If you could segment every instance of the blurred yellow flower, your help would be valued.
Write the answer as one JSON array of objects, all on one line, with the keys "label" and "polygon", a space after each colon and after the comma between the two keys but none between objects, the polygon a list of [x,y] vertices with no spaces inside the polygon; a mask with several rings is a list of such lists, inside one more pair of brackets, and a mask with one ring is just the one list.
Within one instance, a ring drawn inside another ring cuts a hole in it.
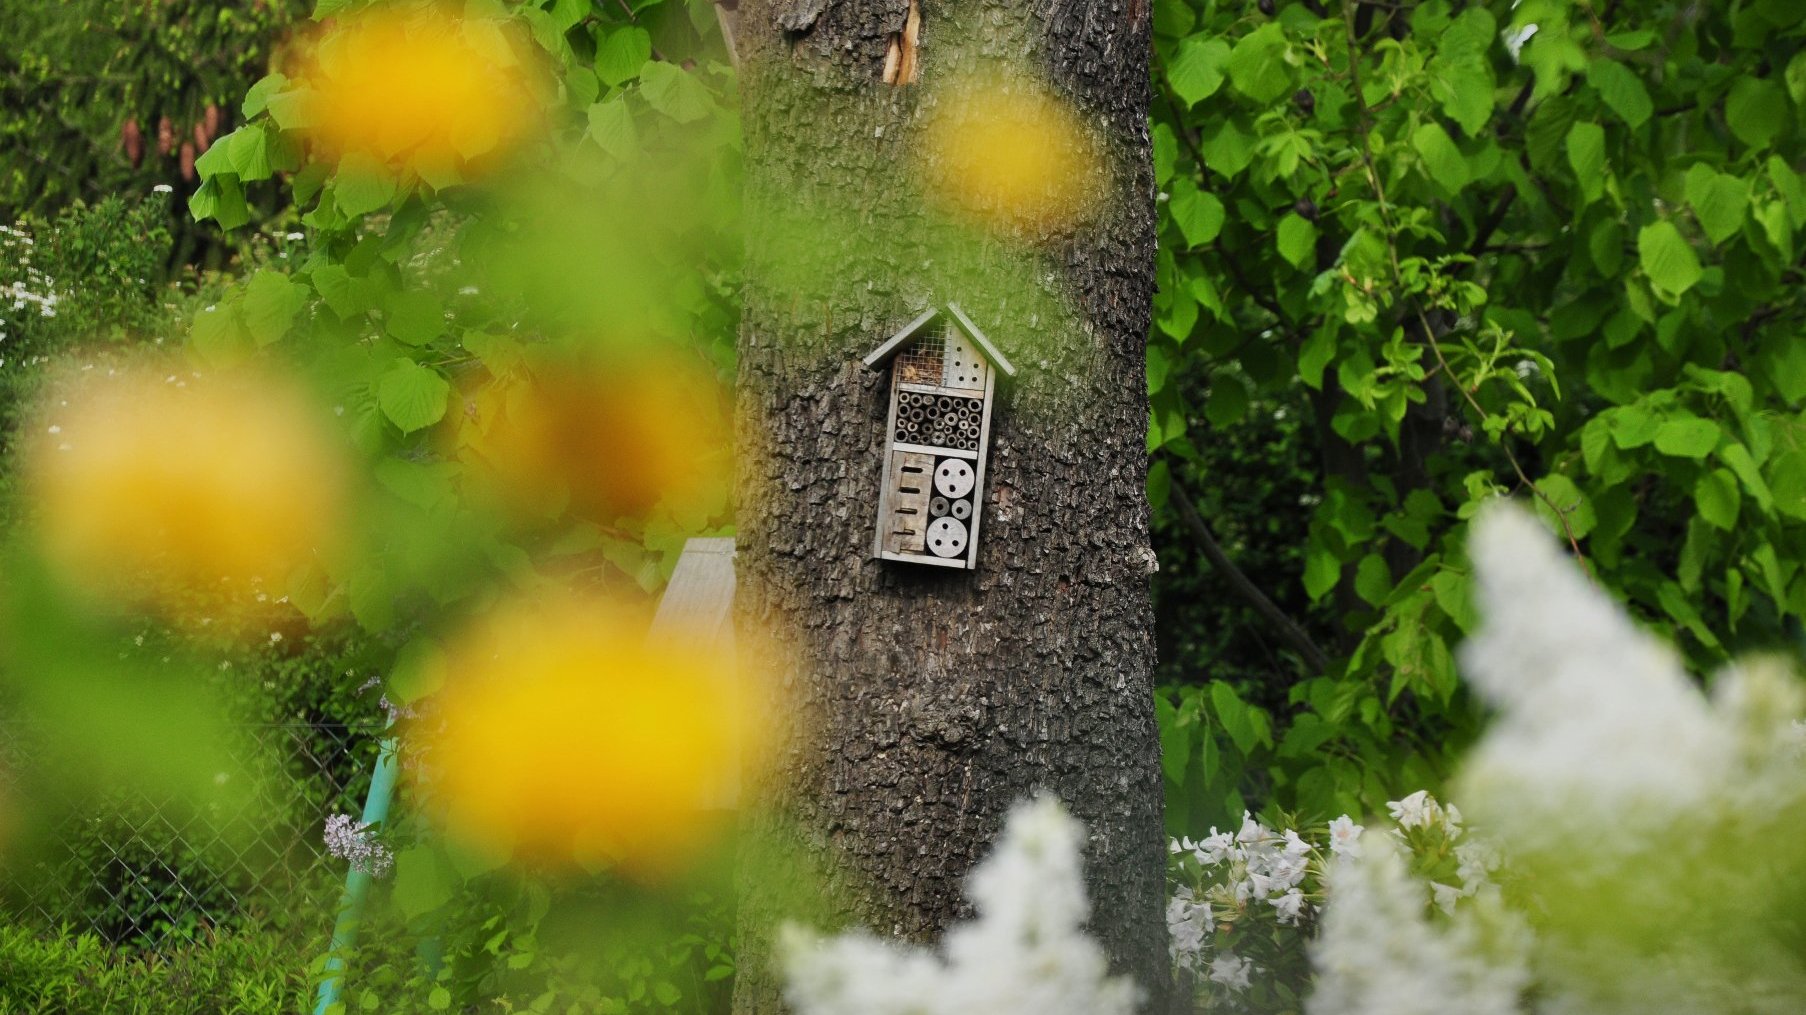
[{"label": "blurred yellow flower", "polygon": [[485,479],[495,496],[521,509],[537,512],[565,498],[577,514],[604,524],[642,515],[661,504],[680,516],[719,513],[726,503],[731,435],[726,393],[710,368],[698,358],[670,351],[647,349],[602,356],[551,355],[508,376],[494,377],[469,392],[455,420],[457,455]]},{"label": "blurred yellow flower", "polygon": [[487,851],[510,852],[518,859],[568,865],[612,861],[630,874],[652,878],[676,871],[719,832],[726,795],[734,786],[742,766],[763,757],[766,738],[750,707],[747,683],[729,651],[701,638],[672,637],[648,643],[646,617],[608,600],[563,595],[549,601],[506,604],[447,649],[444,685],[413,732],[429,806],[454,835]]},{"label": "blurred yellow flower", "polygon": [[336,444],[303,394],[272,378],[247,373],[207,375],[169,372],[147,362],[72,375],[56,385],[32,426],[24,473],[43,555],[65,582],[84,591],[179,619],[241,619],[270,614],[279,591],[291,571],[338,543],[347,478]]},{"label": "blurred yellow flower", "polygon": [[311,99],[306,116],[313,141],[333,156],[363,154],[395,170],[411,170],[431,182],[450,182],[473,175],[483,161],[506,153],[538,128],[542,106],[539,91],[544,75],[530,43],[506,21],[462,17],[444,5],[424,7],[383,6],[331,22],[303,52],[298,76]]},{"label": "blurred yellow flower", "polygon": [[1107,188],[1103,160],[1096,145],[1067,103],[1030,81],[1005,78],[973,78],[948,86],[924,133],[926,170],[930,193],[957,213],[991,227],[1022,229],[1034,234],[1074,227],[1088,217]]}]

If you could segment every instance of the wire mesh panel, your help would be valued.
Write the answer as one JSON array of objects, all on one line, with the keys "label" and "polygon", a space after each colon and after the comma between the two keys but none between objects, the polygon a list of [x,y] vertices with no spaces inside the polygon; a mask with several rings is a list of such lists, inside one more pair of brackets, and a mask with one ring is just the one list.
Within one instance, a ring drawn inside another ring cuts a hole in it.
[{"label": "wire mesh panel", "polygon": [[[0,871],[0,916],[13,922],[93,931],[112,943],[153,946],[203,930],[256,922],[331,921],[345,865],[327,853],[321,834],[327,816],[358,811],[378,748],[382,724],[299,723],[234,726],[233,768],[215,775],[221,791],[217,799],[180,801],[121,791],[92,799],[49,801],[50,824],[33,836],[38,847],[10,857]],[[0,722],[0,785],[30,764],[40,733],[28,723]]]}]

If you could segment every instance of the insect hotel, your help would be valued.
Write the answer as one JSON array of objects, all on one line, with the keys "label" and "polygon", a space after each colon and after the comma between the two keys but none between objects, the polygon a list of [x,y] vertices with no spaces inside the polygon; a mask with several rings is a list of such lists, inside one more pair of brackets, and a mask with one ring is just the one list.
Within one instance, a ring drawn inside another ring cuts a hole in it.
[{"label": "insect hotel", "polygon": [[975,568],[991,416],[998,374],[1014,378],[1016,369],[958,306],[950,303],[943,309],[932,307],[863,358],[868,370],[891,369],[891,390],[885,456],[873,553],[880,559],[967,569]]}]

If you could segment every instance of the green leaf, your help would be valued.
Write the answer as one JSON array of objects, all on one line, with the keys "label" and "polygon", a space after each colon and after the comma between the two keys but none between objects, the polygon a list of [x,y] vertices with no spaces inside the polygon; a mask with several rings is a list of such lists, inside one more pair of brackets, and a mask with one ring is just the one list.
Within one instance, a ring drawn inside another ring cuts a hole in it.
[{"label": "green leaf", "polygon": [[1747,216],[1749,201],[1749,185],[1739,177],[1717,172],[1701,162],[1693,166],[1686,175],[1686,197],[1707,236],[1717,245],[1740,230]]},{"label": "green leaf", "polygon": [[1637,448],[1651,443],[1660,427],[1662,421],[1642,406],[1632,405],[1612,411],[1610,415],[1609,427],[1613,440],[1620,448],[1628,450]]},{"label": "green leaf", "polygon": [[640,72],[641,81],[640,90],[650,105],[677,123],[688,123],[707,117],[714,109],[713,100],[707,90],[695,76],[668,62],[654,60],[644,64]]},{"label": "green leaf", "polygon": [[206,308],[196,314],[191,327],[189,345],[209,365],[226,365],[241,361],[250,350],[250,345],[241,324],[237,308],[229,303],[220,303]]},{"label": "green leaf", "polygon": [[1441,126],[1432,122],[1421,126],[1413,133],[1412,145],[1423,159],[1429,175],[1446,190],[1452,194],[1458,192],[1470,182],[1471,176],[1468,164],[1455,143]]},{"label": "green leaf", "polygon": [[1392,575],[1386,561],[1378,553],[1369,553],[1363,557],[1357,566],[1354,584],[1355,591],[1363,600],[1374,606],[1379,606],[1385,602],[1393,587]]},{"label": "green leaf", "polygon": [[1741,495],[1736,477],[1727,469],[1721,468],[1701,475],[1694,488],[1695,502],[1701,518],[1720,529],[1730,532],[1735,527],[1740,508]]},{"label": "green leaf", "polygon": [[1183,784],[1185,768],[1189,760],[1193,737],[1189,725],[1182,722],[1177,711],[1163,694],[1156,696],[1155,701],[1161,751],[1161,761],[1163,772],[1168,779],[1175,784]]},{"label": "green leaf", "polygon": [[260,345],[268,345],[281,339],[289,329],[298,313],[306,304],[308,289],[279,272],[264,269],[254,275],[246,285],[241,305],[244,320],[252,338]]},{"label": "green leaf", "polygon": [[1666,420],[1657,428],[1654,439],[1654,445],[1658,451],[1671,456],[1695,459],[1703,459],[1715,449],[1722,434],[1720,427],[1711,420],[1688,416]]},{"label": "green leaf", "polygon": [[1315,225],[1292,211],[1279,222],[1276,232],[1277,246],[1281,256],[1296,267],[1304,270],[1314,266],[1317,231]]},{"label": "green leaf", "polygon": [[208,147],[195,161],[195,170],[203,180],[224,174],[236,174],[228,146],[217,142]]},{"label": "green leaf", "polygon": [[404,433],[410,433],[438,422],[445,414],[450,388],[448,382],[436,371],[405,358],[397,358],[390,369],[383,374],[378,384],[378,401],[385,415]]},{"label": "green leaf", "polygon": [[1205,410],[1206,419],[1214,426],[1221,428],[1230,426],[1238,422],[1245,416],[1250,404],[1249,394],[1246,385],[1234,374],[1227,371],[1219,371],[1212,375],[1209,394]]},{"label": "green leaf", "polygon": [[249,220],[249,212],[236,177],[228,171],[209,177],[189,199],[189,212],[198,221],[212,218],[224,229],[230,230],[243,225]]},{"label": "green leaf", "polygon": [[1255,722],[1251,714],[1252,708],[1241,699],[1232,685],[1222,681],[1214,681],[1211,686],[1211,697],[1212,709],[1217,719],[1242,754],[1246,755],[1256,746],[1258,735]]},{"label": "green leaf", "polygon": [[339,264],[325,264],[312,270],[311,282],[331,310],[341,318],[349,319],[370,309],[362,303],[358,289],[346,268]]},{"label": "green leaf", "polygon": [[1199,190],[1188,178],[1175,181],[1169,199],[1169,213],[1190,246],[1196,247],[1208,244],[1217,237],[1224,222],[1225,212],[1221,200],[1212,193]]},{"label": "green leaf", "polygon": [[1200,148],[1212,170],[1228,178],[1233,178],[1247,168],[1254,154],[1255,138],[1233,120],[1221,122],[1218,128],[1200,142]]},{"label": "green leaf", "polygon": [[594,68],[600,80],[611,86],[618,86],[639,75],[642,68],[651,57],[651,40],[648,31],[637,26],[629,25],[613,29],[597,48]]},{"label": "green leaf", "polygon": [[1228,57],[1227,68],[1230,81],[1237,90],[1257,103],[1271,103],[1292,92],[1292,77],[1285,58],[1287,43],[1283,30],[1278,22],[1268,22],[1238,41]]},{"label": "green leaf", "polygon": [[1587,66],[1587,80],[1598,93],[1607,106],[1634,130],[1650,119],[1654,108],[1646,87],[1636,74],[1622,64],[1608,58],[1597,58]]},{"label": "green leaf", "polygon": [[1802,50],[1794,55],[1784,72],[1784,80],[1787,91],[1796,106],[1806,106],[1806,50]]},{"label": "green leaf", "polygon": [[1307,554],[1305,570],[1303,580],[1307,593],[1313,601],[1319,600],[1340,581],[1342,563],[1332,554],[1320,547],[1313,547]]},{"label": "green leaf", "polygon": [[453,898],[456,886],[455,876],[442,861],[434,847],[423,845],[399,851],[395,855],[390,898],[404,919],[410,920],[438,909]]},{"label": "green leaf", "polygon": [[1640,263],[1645,273],[1657,288],[1673,296],[1684,293],[1699,281],[1702,271],[1696,253],[1672,222],[1663,220],[1644,227],[1639,231],[1638,244]]},{"label": "green leaf", "polygon": [[241,107],[243,116],[248,120],[257,116],[267,108],[269,98],[286,87],[289,81],[286,75],[279,73],[270,73],[251,86],[246,94]]},{"label": "green leaf", "polygon": [[1606,172],[1604,128],[1595,123],[1576,121],[1568,131],[1566,142],[1569,163],[1575,173],[1586,201],[1590,203],[1603,195]]},{"label": "green leaf", "polygon": [[428,636],[418,635],[408,642],[397,654],[386,686],[388,692],[396,701],[405,704],[419,700],[443,687],[446,679],[446,657],[436,642]]},{"label": "green leaf", "polygon": [[1731,440],[1719,453],[1721,459],[1738,478],[1761,511],[1766,512],[1773,508],[1773,495],[1748,448],[1740,443]]},{"label": "green leaf", "polygon": [[633,154],[638,148],[637,134],[630,109],[621,96],[617,96],[592,105],[588,109],[589,136],[603,150],[618,158],[625,158]]},{"label": "green leaf", "polygon": [[1796,519],[1806,520],[1806,450],[1795,449],[1780,455],[1771,465],[1772,487],[1775,506],[1780,513]]},{"label": "green leaf", "polygon": [[385,302],[385,331],[397,340],[410,345],[425,345],[445,332],[446,326],[443,307],[437,298],[429,291],[414,289],[395,293]]},{"label": "green leaf", "polygon": [[1165,67],[1167,80],[1177,95],[1188,107],[1215,93],[1224,81],[1224,69],[1230,57],[1230,46],[1220,38],[1203,35],[1193,35],[1184,39],[1177,47]]},{"label": "green leaf", "polygon": [[255,181],[269,178],[273,173],[266,132],[260,124],[249,124],[241,127],[215,142],[214,147],[226,151],[232,169],[242,181]]},{"label": "green leaf", "polygon": [[389,204],[396,194],[396,180],[382,164],[368,154],[352,153],[340,159],[335,179],[334,190],[337,206],[345,215],[353,217],[377,210]]},{"label": "green leaf", "polygon": [[316,123],[319,103],[315,99],[315,94],[307,89],[273,93],[266,100],[267,110],[273,122],[284,131],[312,128]]},{"label": "green leaf", "polygon": [[1432,82],[1432,92],[1438,100],[1445,115],[1460,125],[1467,137],[1477,138],[1491,117],[1495,104],[1495,84],[1490,70],[1483,57],[1477,56],[1457,63],[1435,65],[1442,71]]},{"label": "green leaf", "polygon": [[1781,132],[1788,116],[1788,101],[1780,85],[1769,79],[1740,76],[1734,82],[1726,99],[1726,121],[1733,134],[1751,148],[1762,149]]},{"label": "green leaf", "polygon": [[1312,332],[1299,351],[1298,360],[1298,376],[1313,389],[1321,390],[1324,370],[1335,355],[1337,348],[1336,334],[1332,328],[1320,327]]},{"label": "green leaf", "polygon": [[550,12],[553,23],[562,31],[568,31],[577,25],[591,9],[591,0],[555,0]]},{"label": "green leaf", "polygon": [[1565,539],[1571,533],[1574,539],[1584,538],[1596,526],[1596,514],[1589,498],[1568,476],[1552,472],[1534,483],[1539,495],[1534,501],[1534,509],[1551,531]]}]

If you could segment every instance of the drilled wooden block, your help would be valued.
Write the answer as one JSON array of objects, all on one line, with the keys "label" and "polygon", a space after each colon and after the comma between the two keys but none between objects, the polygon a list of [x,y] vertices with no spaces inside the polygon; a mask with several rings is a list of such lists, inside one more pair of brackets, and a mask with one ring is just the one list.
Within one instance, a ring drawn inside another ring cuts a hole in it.
[{"label": "drilled wooden block", "polygon": [[926,530],[929,523],[935,460],[932,455],[908,452],[893,452],[889,481],[889,495],[890,515],[884,530],[884,549],[899,553],[923,553],[926,548]]}]

